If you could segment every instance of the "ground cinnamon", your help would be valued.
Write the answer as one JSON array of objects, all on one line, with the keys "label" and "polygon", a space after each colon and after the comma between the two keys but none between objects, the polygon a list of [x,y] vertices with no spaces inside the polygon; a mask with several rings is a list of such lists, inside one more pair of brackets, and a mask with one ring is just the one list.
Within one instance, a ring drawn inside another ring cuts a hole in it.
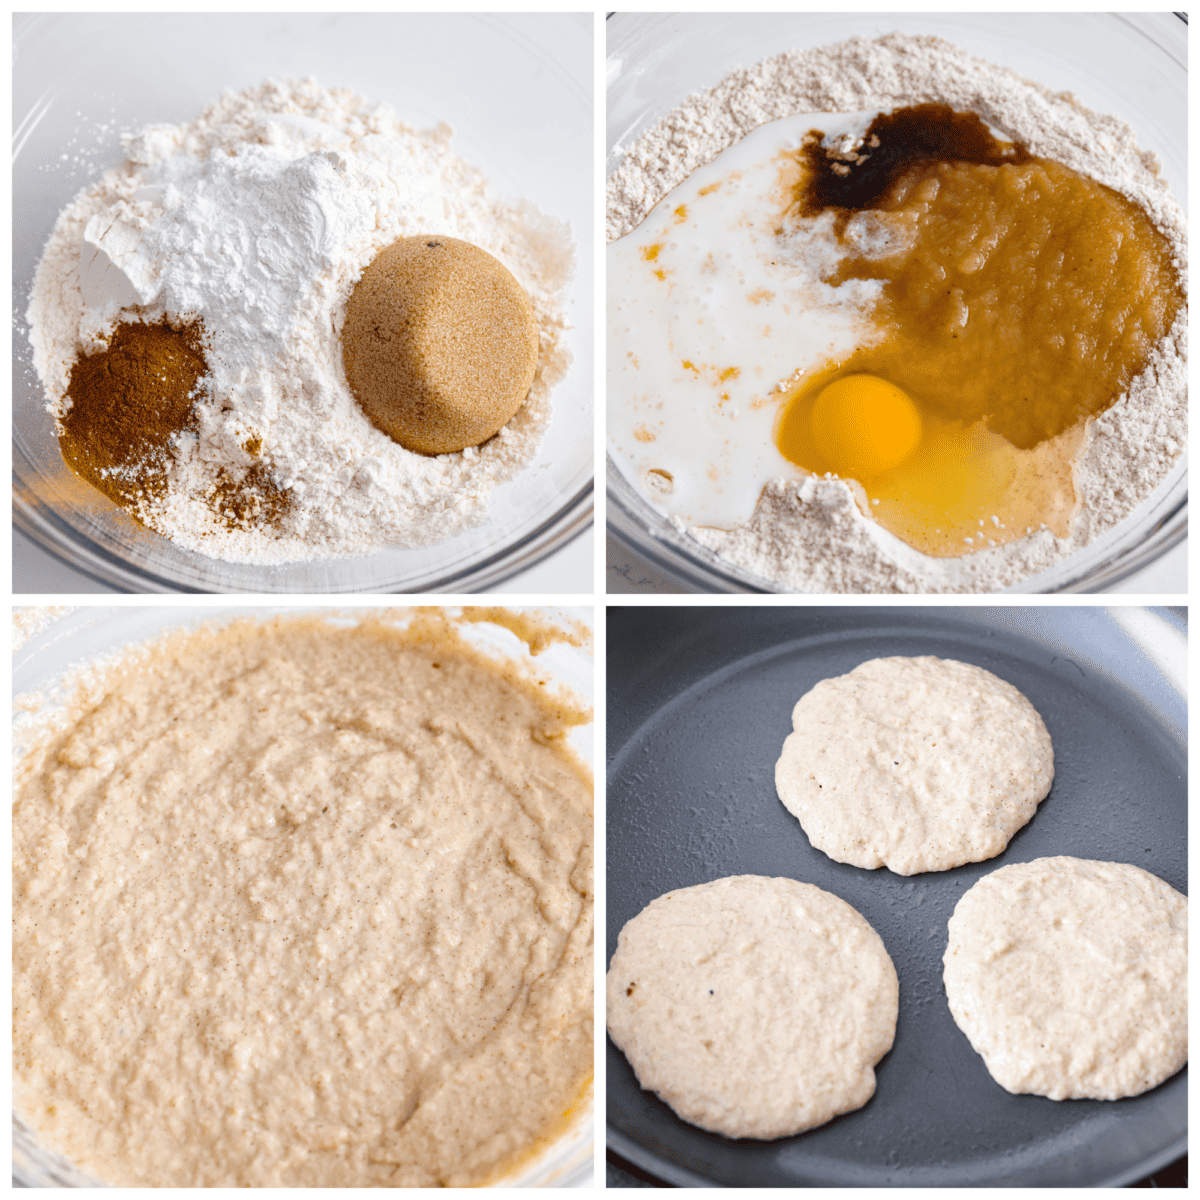
[{"label": "ground cinnamon", "polygon": [[[227,528],[246,529],[265,526],[277,527],[291,504],[291,493],[280,489],[273,479],[266,465],[260,461],[255,463],[239,476],[227,469],[219,471],[215,487],[206,499],[209,505],[221,518]],[[256,453],[248,447],[248,452]]]},{"label": "ground cinnamon", "polygon": [[79,359],[73,366],[67,391],[71,406],[61,419],[60,444],[65,461],[79,475],[118,504],[137,513],[145,502],[163,494],[174,451],[172,440],[195,424],[194,409],[209,370],[204,355],[202,322],[197,322],[175,329],[165,319],[156,323],[122,323],[116,327],[105,350]]},{"label": "ground cinnamon", "polygon": [[[61,419],[60,444],[65,461],[77,474],[145,523],[154,526],[154,503],[165,495],[170,470],[178,448],[178,436],[196,428],[196,404],[205,396],[208,367],[205,356],[203,323],[198,320],[175,329],[165,318],[157,323],[128,322],[117,326],[103,352],[80,358],[73,366],[67,393],[71,406]],[[262,438],[252,437],[244,448],[257,461],[247,469],[221,470],[218,483],[203,499],[230,529],[260,525],[277,526],[290,504],[290,494],[278,488],[261,458]]]}]

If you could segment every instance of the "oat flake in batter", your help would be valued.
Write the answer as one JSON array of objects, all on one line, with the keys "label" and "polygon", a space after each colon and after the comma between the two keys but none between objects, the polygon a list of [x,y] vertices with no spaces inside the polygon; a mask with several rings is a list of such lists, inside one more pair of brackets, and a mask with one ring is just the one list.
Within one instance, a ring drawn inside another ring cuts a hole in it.
[{"label": "oat flake in batter", "polygon": [[568,1124],[592,1074],[591,786],[563,739],[568,726],[586,717],[482,659],[441,622],[421,617],[404,632],[376,620],[340,630],[318,619],[292,618],[175,634],[114,664],[19,763],[14,821],[14,1052],[18,1109],[43,1139],[101,1180],[121,1186],[461,1186],[500,1178]]}]

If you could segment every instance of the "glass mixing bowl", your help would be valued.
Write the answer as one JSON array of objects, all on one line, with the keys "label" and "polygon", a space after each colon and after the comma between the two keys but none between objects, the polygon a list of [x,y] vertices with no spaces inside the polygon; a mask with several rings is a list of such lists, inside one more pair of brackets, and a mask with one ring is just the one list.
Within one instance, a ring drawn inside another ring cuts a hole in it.
[{"label": "glass mixing bowl", "polygon": [[[588,14],[95,15],[19,15],[14,22],[13,301],[14,518],[16,526],[49,553],[105,584],[128,591],[323,593],[424,591],[469,592],[493,586],[543,560],[591,524],[593,505],[592,327],[593,305],[592,17]],[[407,123],[426,129],[445,121],[455,129],[452,151],[485,173],[498,197],[528,198],[547,214],[570,221],[578,251],[568,310],[575,363],[555,391],[552,422],[536,460],[515,479],[495,489],[486,523],[435,546],[273,567],[226,563],[183,550],[143,528],[72,474],[62,461],[32,362],[23,318],[36,265],[59,211],[91,180],[122,161],[118,133],[151,124],[191,121],[226,88],[242,89],[274,76],[309,77],[390,103]]]},{"label": "glass mixing bowl", "polygon": [[[1122,118],[1135,130],[1141,147],[1155,152],[1176,198],[1187,211],[1187,23],[1174,14],[963,14],[616,14],[606,21],[607,175],[619,165],[622,149],[691,93],[712,87],[730,71],[788,49],[822,46],[854,36],[874,37],[891,32],[936,35],[1052,89],[1073,92],[1087,107]],[[1006,591],[1017,592],[1095,592],[1114,585],[1160,557],[1187,536],[1187,457],[1185,453],[1148,499],[1122,523],[1074,555]],[[606,470],[608,532],[620,544],[647,560],[684,591],[768,593],[781,588],[720,558],[678,529],[641,497],[609,455]]]},{"label": "glass mixing bowl", "polygon": [[[29,620],[14,624],[13,695],[38,694],[53,702],[56,685],[72,668],[170,629],[193,626],[201,622],[251,616],[261,619],[313,610],[300,607],[223,606],[219,608],[183,606],[164,608],[126,605],[81,607],[62,610],[17,610]],[[586,1187],[592,1184],[595,1129],[594,1097],[591,1093],[572,1124],[523,1165],[517,1174],[494,1185],[500,1187]],[[13,1117],[13,1183],[25,1187],[102,1187],[59,1153],[39,1145],[31,1130],[14,1110]],[[538,655],[531,665],[583,697],[594,695],[594,662],[592,645],[580,647],[557,642]],[[525,646],[506,630],[489,622],[462,627],[463,637],[522,666],[531,664]],[[511,605],[512,612],[538,614],[556,624],[582,623],[591,631],[595,622],[591,607],[549,608]],[[569,736],[574,751],[594,769],[595,757],[594,726],[573,728]],[[340,624],[375,606],[344,607],[333,603],[321,609]],[[398,616],[406,610],[390,606],[388,611]]]}]

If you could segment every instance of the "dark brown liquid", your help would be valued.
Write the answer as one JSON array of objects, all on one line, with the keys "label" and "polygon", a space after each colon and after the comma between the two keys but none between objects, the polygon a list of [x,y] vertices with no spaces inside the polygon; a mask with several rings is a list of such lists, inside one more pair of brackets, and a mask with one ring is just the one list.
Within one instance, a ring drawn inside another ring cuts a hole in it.
[{"label": "dark brown liquid", "polygon": [[903,108],[875,117],[855,153],[860,162],[828,157],[819,140],[825,135],[815,131],[798,153],[807,169],[803,181],[795,186],[794,197],[805,217],[827,209],[837,209],[847,213],[873,208],[901,175],[910,169],[938,162],[967,162],[994,166],[1026,163],[1032,157],[1022,144],[999,142],[976,114],[957,112],[946,105],[930,103]]}]

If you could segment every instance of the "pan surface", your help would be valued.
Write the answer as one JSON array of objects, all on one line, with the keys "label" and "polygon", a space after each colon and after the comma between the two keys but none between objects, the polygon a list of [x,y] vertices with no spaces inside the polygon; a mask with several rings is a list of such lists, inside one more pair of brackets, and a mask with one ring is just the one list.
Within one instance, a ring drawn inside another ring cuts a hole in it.
[{"label": "pan surface", "polygon": [[[1119,620],[1098,608],[884,608],[856,607],[610,608],[608,620],[608,959],[623,925],[653,899],[670,890],[742,873],[789,877],[816,884],[851,903],[881,935],[900,980],[900,1008],[894,1048],[877,1066],[877,1092],[865,1107],[799,1136],[768,1142],[723,1139],[680,1120],[653,1093],[642,1091],[623,1054],[607,1042],[608,1143],[621,1156],[670,1183],[687,1186],[1121,1186],[1186,1152],[1186,1068],[1155,1090],[1120,1101],[1056,1101],[1003,1091],[952,1021],[941,980],[948,919],[960,896],[981,877],[1004,865],[1057,854],[1137,864],[1186,894],[1186,700]],[[797,699],[815,684],[877,656],[930,654],[975,663],[1016,685],[1038,709],[1053,739],[1056,775],[1051,793],[1001,856],[948,871],[906,877],[836,863],[814,848],[775,794],[774,769]],[[1159,610],[1137,616],[1182,647],[1184,619]]]}]

